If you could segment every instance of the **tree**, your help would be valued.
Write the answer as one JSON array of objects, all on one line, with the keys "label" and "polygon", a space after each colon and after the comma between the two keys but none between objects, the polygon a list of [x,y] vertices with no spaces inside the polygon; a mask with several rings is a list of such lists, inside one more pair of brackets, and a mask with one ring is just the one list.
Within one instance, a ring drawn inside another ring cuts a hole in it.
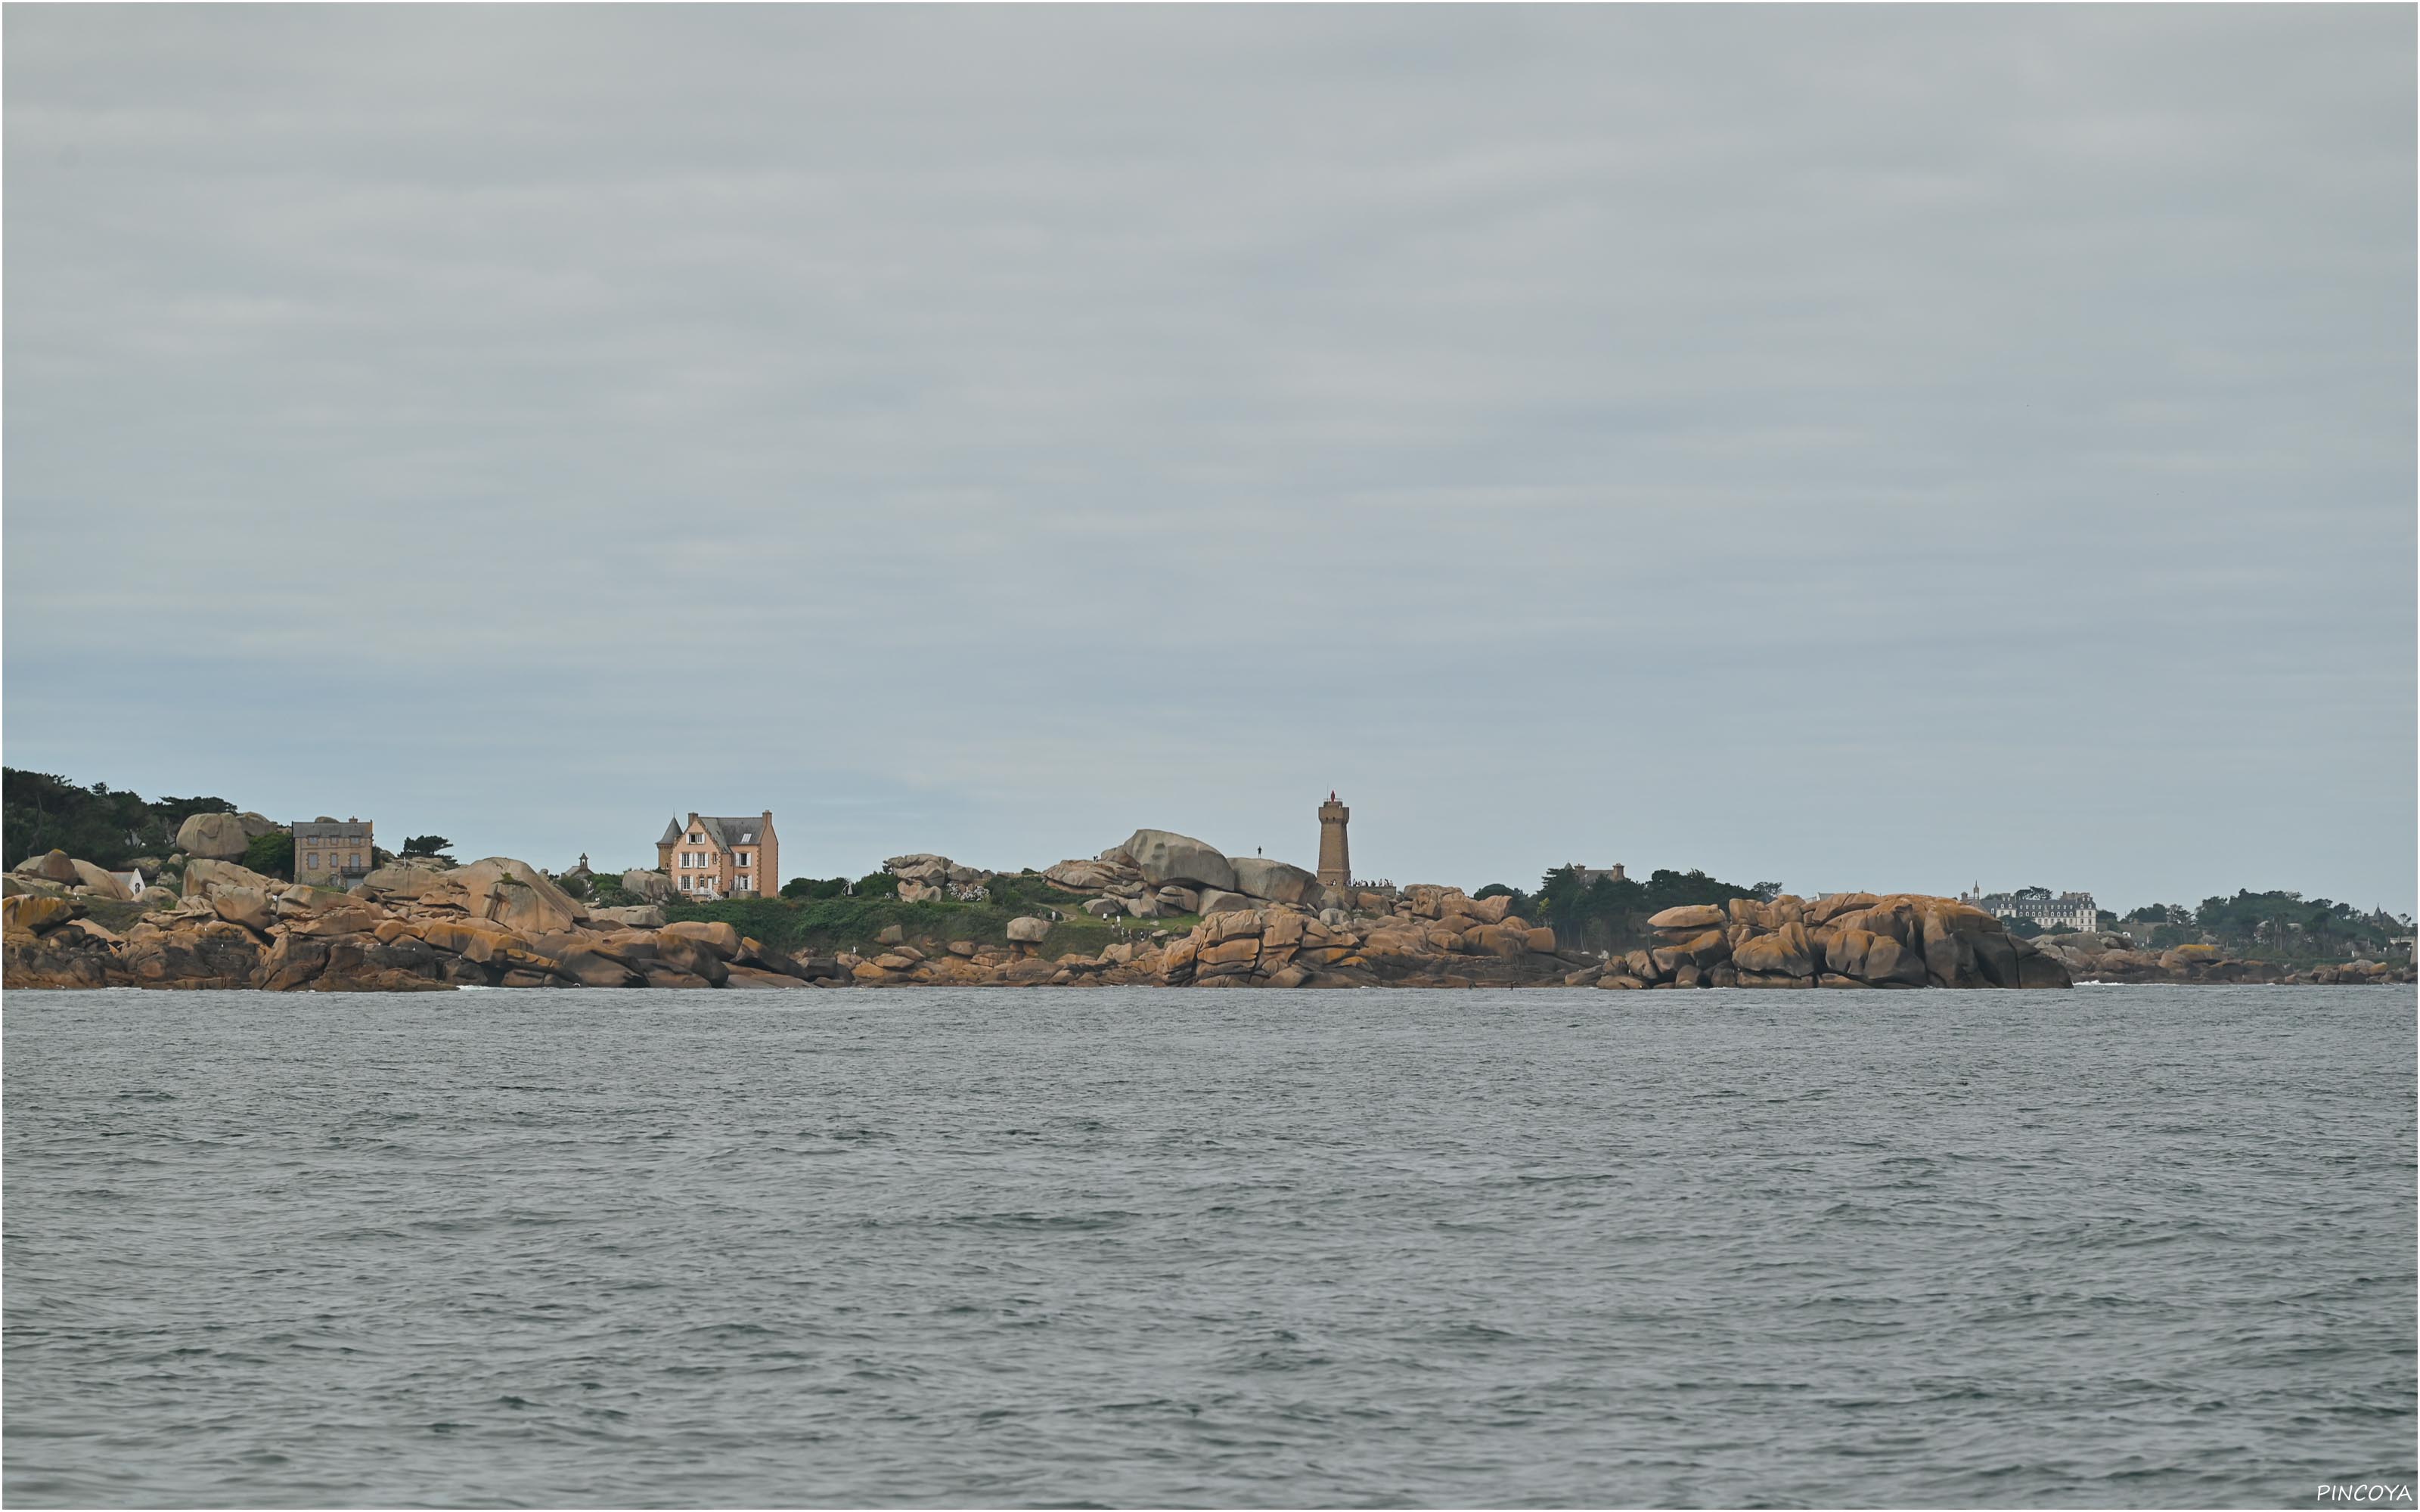
[{"label": "tree", "polygon": [[242,865],[263,875],[285,880],[292,880],[295,849],[293,838],[289,832],[279,830],[253,838],[248,845]]},{"label": "tree", "polygon": [[406,857],[439,857],[455,843],[447,838],[436,835],[423,835],[406,838],[401,855]]},{"label": "tree", "polygon": [[896,897],[898,890],[900,878],[888,872],[875,872],[858,880],[854,888],[855,895],[861,897],[886,896]]},{"label": "tree", "polygon": [[2043,887],[2026,887],[2017,889],[2013,896],[2020,899],[2048,900],[2052,895],[2050,889]]},{"label": "tree", "polygon": [[184,820],[196,813],[234,812],[235,805],[217,797],[165,798],[147,803],[137,793],[114,791],[103,782],[82,788],[56,775],[0,767],[0,790],[5,790],[5,837],[0,843],[10,858],[39,855],[55,848],[115,871],[138,856],[165,856],[173,851],[175,835]]}]

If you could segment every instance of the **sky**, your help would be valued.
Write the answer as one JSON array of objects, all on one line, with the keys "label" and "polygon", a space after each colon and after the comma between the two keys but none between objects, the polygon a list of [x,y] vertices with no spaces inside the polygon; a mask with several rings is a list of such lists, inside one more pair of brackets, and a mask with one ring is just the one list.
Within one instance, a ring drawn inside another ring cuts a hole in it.
[{"label": "sky", "polygon": [[1567,860],[1824,889],[2086,888],[2111,908],[2272,887],[2406,912],[2415,904],[2415,12],[2410,8],[16,8],[5,11],[5,523],[0,525],[0,742],[8,764],[295,817],[349,816],[549,867],[646,865],[668,817],[775,810],[786,875],[858,874],[911,851],[1001,869],[1094,854],[1144,825],[1311,864],[1320,800],[1341,794],[1363,877],[1524,886]]}]

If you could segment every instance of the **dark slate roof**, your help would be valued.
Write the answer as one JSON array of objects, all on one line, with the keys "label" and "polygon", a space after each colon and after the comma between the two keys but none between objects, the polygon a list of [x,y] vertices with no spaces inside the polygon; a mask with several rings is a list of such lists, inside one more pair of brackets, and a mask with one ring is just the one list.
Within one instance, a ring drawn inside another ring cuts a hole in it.
[{"label": "dark slate roof", "polygon": [[[762,816],[728,817],[699,815],[698,827],[708,835],[721,849],[729,849],[737,845],[760,843],[765,824]],[[681,840],[689,827],[676,818],[669,825],[659,844],[672,844]]]},{"label": "dark slate roof", "polygon": [[700,822],[724,849],[735,845],[758,843],[765,825],[761,816],[748,816],[743,818],[701,816]]}]

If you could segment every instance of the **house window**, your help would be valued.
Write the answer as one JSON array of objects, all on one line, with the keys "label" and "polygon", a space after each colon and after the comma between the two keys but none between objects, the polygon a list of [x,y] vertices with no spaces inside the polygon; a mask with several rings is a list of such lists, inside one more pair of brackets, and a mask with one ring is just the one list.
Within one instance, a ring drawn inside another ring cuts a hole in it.
[{"label": "house window", "polygon": [[316,870],[319,867],[320,856],[314,851],[306,856],[306,869]]},{"label": "house window", "polygon": [[347,865],[350,869],[358,869],[361,863],[361,858],[358,853],[349,854]]}]

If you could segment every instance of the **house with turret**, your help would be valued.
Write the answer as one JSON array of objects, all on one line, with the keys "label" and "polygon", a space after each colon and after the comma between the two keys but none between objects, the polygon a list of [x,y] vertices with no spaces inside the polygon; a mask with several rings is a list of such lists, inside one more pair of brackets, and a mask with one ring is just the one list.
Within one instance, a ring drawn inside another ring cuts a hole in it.
[{"label": "house with turret", "polygon": [[676,893],[692,897],[761,896],[779,891],[778,841],[770,810],[757,816],[738,818],[703,815],[691,810],[685,821],[672,820],[658,843],[659,869],[671,878]]}]

